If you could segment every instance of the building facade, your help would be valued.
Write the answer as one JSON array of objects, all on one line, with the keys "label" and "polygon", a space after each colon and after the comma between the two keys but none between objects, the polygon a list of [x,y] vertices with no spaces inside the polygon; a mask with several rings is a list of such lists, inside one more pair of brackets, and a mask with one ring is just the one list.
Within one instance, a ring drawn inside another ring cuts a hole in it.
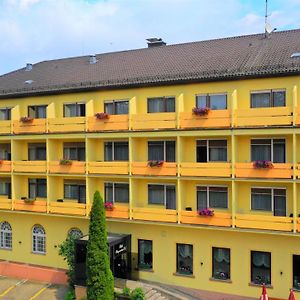
[{"label": "building facade", "polygon": [[290,288],[300,289],[300,54],[300,30],[274,33],[270,36],[255,35],[177,45],[153,47],[137,50],[104,54],[92,58],[86,57],[43,62],[0,77],[0,220],[1,224],[0,259],[56,268],[66,268],[65,262],[58,254],[58,246],[70,232],[87,234],[88,228],[88,217],[95,190],[99,190],[106,202],[113,203],[113,210],[107,205],[106,214],[109,232],[131,235],[132,277],[161,283],[245,296],[258,297],[263,282],[269,287],[269,296],[285,299]]}]

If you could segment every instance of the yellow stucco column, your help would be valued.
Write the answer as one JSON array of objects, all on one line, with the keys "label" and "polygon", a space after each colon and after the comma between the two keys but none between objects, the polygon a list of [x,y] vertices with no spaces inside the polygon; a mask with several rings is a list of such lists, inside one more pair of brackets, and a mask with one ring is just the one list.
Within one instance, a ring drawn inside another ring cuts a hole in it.
[{"label": "yellow stucco column", "polygon": [[293,232],[296,232],[297,228],[297,214],[298,216],[297,211],[297,184],[295,180],[293,183]]},{"label": "yellow stucco column", "polygon": [[295,86],[294,84],[292,93],[293,101],[293,110],[292,108],[293,114],[293,125],[296,125],[297,112],[298,106],[298,88],[296,84]]},{"label": "yellow stucco column", "polygon": [[184,94],[182,93],[178,95],[176,105],[176,128],[179,129],[180,127],[180,115],[182,111],[183,113],[184,109]]},{"label": "yellow stucco column", "polygon": [[136,97],[132,97],[129,101],[129,130],[132,130],[132,116],[136,114],[137,108]]},{"label": "yellow stucco column", "polygon": [[237,89],[233,90],[231,97],[231,108],[230,106],[231,112],[230,110],[231,116],[231,127],[235,127],[235,114],[237,107],[237,90],[235,90]]}]

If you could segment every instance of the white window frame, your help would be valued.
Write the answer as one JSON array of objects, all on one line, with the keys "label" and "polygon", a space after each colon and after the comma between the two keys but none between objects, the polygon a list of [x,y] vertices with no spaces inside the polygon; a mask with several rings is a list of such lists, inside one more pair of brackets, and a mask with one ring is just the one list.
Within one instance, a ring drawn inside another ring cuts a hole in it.
[{"label": "white window frame", "polygon": [[211,105],[210,100],[211,102],[210,97],[212,96],[216,96],[225,95],[226,97],[226,109],[224,110],[228,110],[228,92],[219,92],[215,93],[203,93],[195,94],[196,106],[197,108],[197,97],[200,96],[205,96],[206,98],[206,103],[208,99],[209,102],[209,105]]},{"label": "white window frame", "polygon": [[[73,117],[66,117],[65,114],[65,105],[79,105],[84,104],[85,106],[85,114],[86,112],[86,107],[87,103],[84,101],[80,101],[78,102],[69,102],[63,103],[63,118],[75,118]],[[74,116],[77,117],[82,117],[82,118],[86,117],[86,115],[84,116]],[[77,110],[76,108],[76,112],[77,114]]]},{"label": "white window frame", "polygon": [[[105,185],[108,184],[112,184],[113,186],[113,203],[115,203],[115,184],[127,184],[128,186],[129,195],[130,197],[130,193],[129,188],[130,190],[129,182],[117,182],[105,181],[104,184],[104,195],[105,193]],[[128,199],[128,204],[130,201],[130,199]],[[116,202],[119,203],[123,203],[121,202]],[[105,200],[106,202],[106,199]]]},{"label": "white window frame", "polygon": [[78,234],[79,235],[75,235],[75,236],[80,237],[84,236],[83,235],[82,231],[78,228],[76,227],[72,227],[68,232],[68,236],[67,234],[68,238],[70,236],[74,236],[74,234],[76,231]]},{"label": "white window frame", "polygon": [[[288,200],[287,193],[287,188],[285,187],[274,187],[256,186],[251,186],[250,189],[250,210],[253,211],[263,211],[270,212],[274,213],[274,190],[277,189],[281,190],[285,190],[286,206],[286,214],[289,210],[288,209],[288,203],[287,198]],[[252,189],[271,189],[271,211],[265,210],[261,210],[253,209],[252,206]]]},{"label": "white window frame", "polygon": [[105,104],[113,103],[114,105],[114,103],[123,102],[128,102],[128,116],[130,113],[130,99],[122,99],[118,100],[104,100],[103,104],[104,110],[105,112]]},{"label": "white window frame", "polygon": [[[227,144],[226,151],[227,153],[226,158],[226,162],[228,162],[228,140],[227,138],[225,139],[217,138],[219,139],[208,138],[210,139],[197,139],[196,142],[196,157],[197,155],[197,146],[198,148],[197,142],[200,141],[206,141],[206,146],[207,158],[207,162],[218,163],[217,161],[212,161],[210,160],[209,149],[209,141],[224,141],[226,140],[226,146]],[[200,161],[199,163],[201,163]]]},{"label": "white window frame", "polygon": [[158,183],[148,183],[147,186],[147,193],[149,193],[149,185],[165,186],[164,187],[164,204],[155,204],[149,203],[149,197],[148,200],[148,204],[153,205],[161,205],[166,206],[167,202],[166,195],[166,186],[173,186],[175,187],[175,191],[176,201],[177,203],[177,193],[176,184],[172,184]]},{"label": "white window frame", "polygon": [[[34,225],[32,229],[32,253],[37,254],[46,254],[46,232],[42,225]],[[38,250],[38,242],[41,241],[43,250],[41,251]],[[38,229],[43,231],[43,233],[35,232],[34,233],[35,229]]]},{"label": "white window frame", "polygon": [[104,156],[105,154],[105,143],[112,143],[112,161],[118,161],[116,160],[115,159],[115,143],[122,142],[127,142],[128,144],[128,156],[129,154],[129,140],[122,140],[114,141],[108,140],[104,140]]},{"label": "white window frame", "polygon": [[228,202],[229,194],[229,190],[228,186],[224,185],[208,185],[210,186],[204,185],[196,185],[196,205],[197,203],[197,199],[198,187],[205,188],[206,188],[206,192],[207,198],[206,196],[207,206],[209,208],[211,208],[210,203],[209,188],[226,188],[227,190],[227,208],[215,208],[218,209],[228,210],[229,208],[229,200]]},{"label": "white window frame", "polygon": [[166,149],[166,142],[171,142],[169,141],[175,142],[175,163],[177,159],[177,139],[160,140],[151,139],[147,141],[147,151],[149,151],[149,142],[163,142],[163,144],[164,150],[163,148],[164,157],[163,161],[166,161],[167,152]]},{"label": "white window frame", "polygon": [[[1,222],[0,225],[1,236],[0,247],[2,249],[11,250],[12,248],[12,228],[9,222],[5,221],[3,222]],[[8,243],[6,238],[8,234],[10,238],[9,239],[10,242]],[[10,228],[2,228],[6,226]],[[9,246],[7,245],[9,244]]]},{"label": "white window frame", "polygon": [[252,106],[251,97],[252,94],[259,94],[266,93],[270,93],[270,101],[272,101],[272,96],[273,98],[272,93],[275,92],[285,92],[285,106],[282,107],[286,107],[286,99],[287,101],[286,96],[287,96],[286,89],[267,89],[265,90],[256,90],[250,91],[250,107],[251,109],[269,108],[274,108],[274,106],[264,107],[257,107],[255,108],[251,107]]}]

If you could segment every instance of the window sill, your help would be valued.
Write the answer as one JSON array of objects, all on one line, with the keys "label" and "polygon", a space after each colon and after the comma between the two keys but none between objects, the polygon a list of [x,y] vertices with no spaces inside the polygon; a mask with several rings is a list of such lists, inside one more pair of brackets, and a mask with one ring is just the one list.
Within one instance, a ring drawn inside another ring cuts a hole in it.
[{"label": "window sill", "polygon": [[31,254],[38,255],[40,255],[45,256],[46,254],[47,253],[42,253],[31,251]]},{"label": "window sill", "polygon": [[[251,282],[247,284],[250,286],[262,288],[261,287],[264,285],[260,284],[256,284]],[[265,284],[266,288],[273,289],[273,286],[271,285],[266,284],[266,286]]]},{"label": "window sill", "polygon": [[138,267],[134,270],[141,272],[139,271],[145,272],[154,273],[154,270],[152,269],[148,269],[138,268]]},{"label": "window sill", "polygon": [[2,248],[1,246],[0,250],[10,251],[14,250],[11,248],[3,248],[5,247]]},{"label": "window sill", "polygon": [[228,279],[225,280],[213,278],[214,277],[210,277],[209,280],[212,281],[221,282],[228,283],[232,283],[232,280]]},{"label": "window sill", "polygon": [[183,274],[175,272],[175,273],[172,274],[175,276],[184,277],[191,278],[195,278],[195,276],[191,274]]}]

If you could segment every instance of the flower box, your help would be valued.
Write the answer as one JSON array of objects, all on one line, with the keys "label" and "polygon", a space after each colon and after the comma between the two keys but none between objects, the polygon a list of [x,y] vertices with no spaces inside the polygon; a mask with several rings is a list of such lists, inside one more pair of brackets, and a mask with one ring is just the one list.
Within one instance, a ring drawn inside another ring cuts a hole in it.
[{"label": "flower box", "polygon": [[36,199],[25,198],[24,201],[24,203],[29,204],[34,204],[34,203]]},{"label": "flower box", "polygon": [[61,159],[59,163],[61,165],[72,165],[72,160],[65,159]]},{"label": "flower box", "polygon": [[204,116],[206,115],[210,112],[210,108],[206,107],[200,107],[202,108],[194,107],[192,110],[193,114],[200,116]]},{"label": "flower box", "polygon": [[212,210],[208,208],[204,209],[202,209],[198,210],[198,215],[201,216],[214,216],[214,210]]},{"label": "flower box", "polygon": [[32,117],[28,117],[24,116],[26,117],[21,117],[20,120],[20,122],[25,123],[29,123],[33,121],[33,118]]},{"label": "flower box", "polygon": [[104,204],[104,208],[107,210],[113,210],[114,206],[113,208],[113,203],[111,202],[105,202]]},{"label": "flower box", "polygon": [[109,119],[109,114],[102,112],[100,113],[96,113],[95,115],[96,119],[101,120]]},{"label": "flower box", "polygon": [[150,160],[152,161],[148,161],[148,166],[152,168],[153,167],[162,167],[164,162],[165,161],[159,160]]},{"label": "flower box", "polygon": [[253,163],[253,167],[257,169],[269,169],[273,168],[273,163],[270,161],[262,160],[264,161],[254,161]]}]

